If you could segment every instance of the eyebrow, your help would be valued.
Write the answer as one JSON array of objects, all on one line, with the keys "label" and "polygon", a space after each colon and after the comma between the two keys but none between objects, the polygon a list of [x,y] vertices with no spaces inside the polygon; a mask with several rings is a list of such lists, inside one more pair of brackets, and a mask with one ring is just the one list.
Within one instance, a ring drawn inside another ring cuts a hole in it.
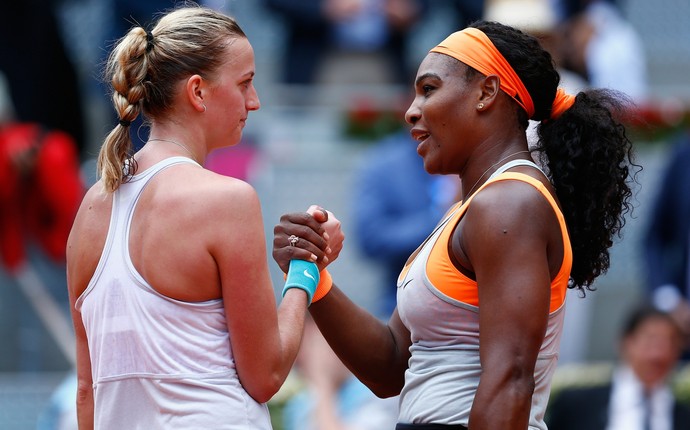
[{"label": "eyebrow", "polygon": [[438,74],[429,72],[418,77],[415,81],[415,85],[417,85],[424,80],[428,78],[441,79],[441,78]]}]

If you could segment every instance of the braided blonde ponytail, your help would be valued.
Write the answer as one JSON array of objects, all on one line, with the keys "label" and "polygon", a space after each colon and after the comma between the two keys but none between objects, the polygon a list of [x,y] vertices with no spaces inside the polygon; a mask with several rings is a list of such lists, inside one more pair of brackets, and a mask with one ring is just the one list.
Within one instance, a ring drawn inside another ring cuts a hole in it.
[{"label": "braided blonde ponytail", "polygon": [[247,37],[234,19],[212,9],[199,6],[180,8],[164,15],[150,33],[139,27],[132,28],[117,44],[110,56],[106,68],[106,79],[111,83],[113,90],[112,101],[120,120],[106,138],[98,156],[98,170],[106,190],[111,193],[136,173],[136,165],[131,157],[132,145],[129,126],[142,111],[150,119],[163,119],[172,106],[176,90],[175,86],[180,80],[195,74],[211,80],[224,59],[223,54],[233,39]]},{"label": "braided blonde ponytail", "polygon": [[142,27],[135,27],[119,42],[109,57],[106,72],[110,78],[113,89],[112,100],[120,121],[106,138],[98,156],[98,170],[105,186],[106,191],[111,192],[117,189],[121,183],[134,173],[132,166],[126,168],[126,161],[130,156],[132,145],[129,126],[141,112],[142,101],[145,96],[144,81],[147,75],[147,33]]}]

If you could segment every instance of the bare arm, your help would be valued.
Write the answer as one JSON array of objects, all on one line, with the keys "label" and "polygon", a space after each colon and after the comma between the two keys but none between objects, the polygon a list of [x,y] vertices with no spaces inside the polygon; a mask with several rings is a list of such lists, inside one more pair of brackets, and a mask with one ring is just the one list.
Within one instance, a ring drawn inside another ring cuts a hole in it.
[{"label": "bare arm", "polygon": [[[95,270],[100,254],[92,250],[103,248],[110,209],[110,199],[104,200],[100,184],[96,184],[87,193],[75,218],[67,243],[67,250],[66,254],[67,266],[66,276],[69,296],[70,310],[76,339],[77,393],[77,416],[79,430],[92,430],[94,426],[94,404],[92,372],[87,338],[81,315],[75,308],[76,301],[86,288]],[[94,219],[100,220],[94,223]]]},{"label": "bare arm", "polygon": [[77,412],[78,426],[79,430],[90,430],[94,428],[94,401],[92,383],[91,365],[86,336],[84,327],[81,321],[81,315],[74,308],[74,300],[70,296],[70,300],[76,337],[77,359],[77,378],[78,382],[77,389]]},{"label": "bare arm", "polygon": [[404,384],[404,375],[409,358],[410,334],[402,323],[396,310],[387,325],[351,301],[341,290],[334,286],[333,290],[324,298],[310,307],[311,314],[330,346],[347,367],[376,395],[383,398],[398,395]]},{"label": "bare arm", "polygon": [[[475,199],[454,236],[454,252],[461,262],[464,256],[469,260],[478,282],[480,309],[480,357],[482,372],[479,385],[470,414],[469,427],[473,430],[491,429],[524,430],[528,427],[534,384],[534,369],[546,328],[549,310],[550,286],[550,272],[547,251],[548,238],[556,219],[546,202],[531,186],[516,182],[494,184]],[[456,253],[456,242],[462,251]]]},{"label": "bare arm", "polygon": [[[389,397],[399,394],[404,382],[404,374],[409,356],[410,334],[401,322],[396,311],[387,325],[354,303],[340,290],[335,285],[330,293],[310,307],[309,311],[331,347],[350,370],[379,397]],[[301,237],[304,231],[304,212],[284,215],[275,230],[273,257],[283,270],[286,270],[293,251],[287,244],[287,239],[292,233]],[[325,221],[316,214],[318,221]],[[334,238],[330,237],[329,244]]]},{"label": "bare arm", "polygon": [[[277,392],[291,369],[300,344],[307,305],[307,297],[304,291],[297,289],[288,290],[277,311],[275,297],[268,270],[264,232],[259,201],[254,191],[248,184],[235,184],[231,198],[217,200],[221,202],[216,215],[225,222],[213,231],[211,252],[218,264],[230,338],[240,380],[247,391],[257,402],[266,402]],[[314,230],[312,240],[320,244],[322,248],[312,247],[313,253],[323,259],[326,242],[319,236],[323,231],[318,223],[312,220]],[[312,253],[300,249],[293,257],[309,259]]]}]

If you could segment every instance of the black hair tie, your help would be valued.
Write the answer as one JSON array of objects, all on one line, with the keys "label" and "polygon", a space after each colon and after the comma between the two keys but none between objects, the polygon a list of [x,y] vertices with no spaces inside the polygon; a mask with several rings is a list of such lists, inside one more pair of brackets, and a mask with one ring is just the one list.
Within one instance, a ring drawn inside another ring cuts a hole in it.
[{"label": "black hair tie", "polygon": [[154,36],[153,36],[152,32],[146,31],[146,42],[147,40],[146,51],[147,53],[151,51],[153,49],[154,43],[153,45],[154,40]]},{"label": "black hair tie", "polygon": [[120,119],[119,121],[119,125],[123,127],[128,127],[130,126],[132,122],[128,120],[124,120]]}]

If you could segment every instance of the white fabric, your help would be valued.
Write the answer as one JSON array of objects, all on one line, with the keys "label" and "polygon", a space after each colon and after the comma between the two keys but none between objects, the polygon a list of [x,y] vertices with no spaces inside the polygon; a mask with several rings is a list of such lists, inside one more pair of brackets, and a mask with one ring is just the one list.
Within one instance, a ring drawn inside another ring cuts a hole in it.
[{"label": "white fabric", "polygon": [[[613,377],[611,397],[609,405],[609,417],[607,430],[643,430],[643,416],[644,412],[643,401],[643,387],[630,368],[622,367],[615,372]],[[650,392],[651,417],[651,430],[673,430],[672,422],[674,399],[670,389],[666,386],[661,386]]]},{"label": "white fabric", "polygon": [[165,160],[137,175],[130,181],[120,186],[114,194],[110,226],[105,246],[95,273],[86,290],[77,300],[76,307],[81,313],[89,344],[94,389],[96,429],[226,429],[230,430],[271,429],[267,406],[254,401],[240,384],[233,359],[222,299],[194,303],[182,302],[162,295],[155,291],[135,269],[129,255],[129,229],[138,198],[148,182],[156,173],[172,165],[192,161],[183,157],[174,157]]}]

